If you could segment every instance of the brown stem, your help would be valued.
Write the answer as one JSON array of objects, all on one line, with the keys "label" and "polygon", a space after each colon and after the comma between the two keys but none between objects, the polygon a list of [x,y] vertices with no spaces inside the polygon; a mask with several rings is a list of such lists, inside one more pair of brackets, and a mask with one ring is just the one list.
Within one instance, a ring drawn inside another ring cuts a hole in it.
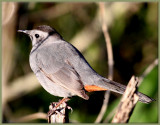
[{"label": "brown stem", "polygon": [[136,88],[138,83],[138,78],[135,78],[133,75],[131,79],[129,82],[125,91],[119,104],[118,109],[112,121],[112,123],[124,123],[128,122],[129,119],[138,100],[139,98],[139,96],[134,92],[136,92]]},{"label": "brown stem", "polygon": [[[108,32],[108,28],[106,23],[105,16],[106,15],[105,12],[105,6],[104,2],[100,2],[99,5],[101,17],[102,23],[102,29],[105,39],[107,51],[108,57],[108,77],[111,81],[113,78],[113,67],[114,63],[113,58],[113,54],[111,40]],[[101,108],[100,112],[95,122],[95,123],[99,123],[102,119],[106,110],[107,109],[110,95],[110,91],[106,91],[105,96],[104,94],[104,99],[103,104]]]}]

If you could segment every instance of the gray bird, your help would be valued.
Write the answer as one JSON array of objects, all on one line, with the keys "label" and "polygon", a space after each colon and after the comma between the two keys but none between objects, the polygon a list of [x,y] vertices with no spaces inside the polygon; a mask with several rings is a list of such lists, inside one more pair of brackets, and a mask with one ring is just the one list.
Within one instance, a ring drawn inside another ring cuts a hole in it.
[{"label": "gray bird", "polygon": [[[76,96],[82,97],[84,99],[88,100],[89,98],[87,94],[84,92],[89,91],[87,92],[96,91],[104,91],[109,90],[118,93],[123,94],[126,88],[126,86],[116,82],[110,80],[103,77],[96,72],[89,64],[80,52],[71,44],[65,41],[59,33],[54,29],[49,26],[44,25],[40,26],[39,25],[36,29],[30,30],[17,30],[26,34],[30,37],[30,38],[32,42],[32,49],[30,53],[30,66],[43,88],[52,95],[67,98],[67,97]],[[149,103],[155,100],[139,92],[137,92],[140,101],[144,103]]]}]

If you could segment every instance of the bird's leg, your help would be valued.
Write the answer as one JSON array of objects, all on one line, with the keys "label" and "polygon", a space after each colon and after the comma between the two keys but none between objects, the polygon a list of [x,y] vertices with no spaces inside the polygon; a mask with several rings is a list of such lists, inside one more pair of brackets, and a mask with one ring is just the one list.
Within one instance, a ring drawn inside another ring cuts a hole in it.
[{"label": "bird's leg", "polygon": [[48,113],[48,117],[52,115],[62,103],[66,102],[71,99],[67,98],[63,98],[63,99],[58,102],[59,103],[55,102],[52,102],[51,105],[52,106],[49,112]]},{"label": "bird's leg", "polygon": [[63,98],[63,99],[59,101],[57,105],[54,105],[56,106],[52,109],[55,110],[56,110],[56,108],[60,106],[63,102],[66,102],[70,100],[69,98]]}]

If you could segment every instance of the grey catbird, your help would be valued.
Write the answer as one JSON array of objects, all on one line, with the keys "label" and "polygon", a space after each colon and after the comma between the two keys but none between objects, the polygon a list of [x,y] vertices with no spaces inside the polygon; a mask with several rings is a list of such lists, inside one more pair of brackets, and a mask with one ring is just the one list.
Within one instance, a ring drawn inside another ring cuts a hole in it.
[{"label": "grey catbird", "polygon": [[[89,98],[85,91],[102,91],[109,90],[118,93],[123,94],[126,88],[126,86],[116,82],[110,80],[103,77],[97,73],[96,72],[89,64],[80,52],[71,44],[65,41],[59,33],[54,29],[49,26],[43,25],[39,26],[35,29],[31,30],[19,30],[19,32],[23,32],[29,36],[32,42],[32,49],[30,53],[30,64],[31,68],[35,74],[38,79],[40,83],[46,91],[53,95],[66,98],[69,97],[77,95],[87,100]],[[137,92],[140,101],[144,103],[149,103],[155,100],[139,92]]]}]

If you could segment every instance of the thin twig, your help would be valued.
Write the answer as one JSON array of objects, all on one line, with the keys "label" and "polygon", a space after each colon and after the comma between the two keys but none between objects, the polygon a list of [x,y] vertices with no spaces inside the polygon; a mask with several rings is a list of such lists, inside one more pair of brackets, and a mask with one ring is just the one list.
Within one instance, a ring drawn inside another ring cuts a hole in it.
[{"label": "thin twig", "polygon": [[115,107],[107,116],[104,121],[104,123],[108,123],[109,121],[110,120],[111,120],[117,110],[117,107]]},{"label": "thin twig", "polygon": [[95,122],[95,123],[99,123],[102,119],[106,110],[108,106],[109,97],[110,95],[110,91],[106,91],[105,93],[105,97],[103,101],[103,104],[99,113]]},{"label": "thin twig", "polygon": [[139,78],[139,81],[138,85],[139,87],[142,82],[145,76],[146,76],[151,72],[154,67],[158,65],[158,59],[155,59],[147,68]]},{"label": "thin twig", "polygon": [[38,112],[40,113],[29,114],[31,115],[24,116],[16,120],[13,120],[13,122],[27,122],[37,119],[45,119],[46,121],[47,117],[47,114],[46,113]]},{"label": "thin twig", "polygon": [[125,91],[119,104],[118,109],[112,121],[112,123],[124,123],[128,122],[132,112],[133,112],[133,110],[136,104],[139,99],[139,97],[136,93],[136,89],[138,82],[138,78],[135,78],[133,75],[127,86]]},{"label": "thin twig", "polygon": [[[99,5],[101,16],[102,25],[102,29],[105,39],[107,51],[108,57],[108,77],[111,81],[113,78],[113,63],[114,65],[113,57],[112,46],[110,37],[108,32],[108,28],[105,20],[105,4],[104,2],[100,2]],[[106,91],[104,97],[103,105],[102,106],[99,114],[96,120],[95,119],[95,123],[99,123],[102,119],[106,110],[107,109],[110,95],[110,91]]]}]

